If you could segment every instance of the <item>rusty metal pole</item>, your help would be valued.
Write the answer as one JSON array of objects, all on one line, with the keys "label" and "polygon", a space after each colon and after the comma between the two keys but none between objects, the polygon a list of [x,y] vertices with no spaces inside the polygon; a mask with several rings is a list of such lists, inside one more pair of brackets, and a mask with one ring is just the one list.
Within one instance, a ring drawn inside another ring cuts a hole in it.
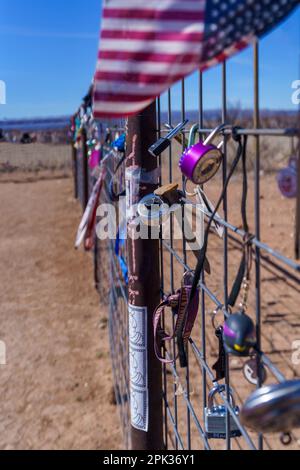
[{"label": "rusty metal pole", "polygon": [[[128,242],[129,298],[129,324],[136,328],[133,332],[130,326],[130,356],[136,355],[131,364],[131,444],[133,450],[163,450],[162,385],[162,372],[160,363],[155,356],[154,349],[152,318],[155,308],[160,302],[159,246],[159,239],[131,239],[131,230],[129,222],[128,227]],[[130,118],[128,123],[127,156],[126,171],[139,168],[143,175],[139,184],[138,195],[139,200],[147,194],[152,193],[158,186],[157,176],[158,160],[154,158],[148,153],[148,148],[157,139],[156,128],[156,111],[155,102],[138,115]],[[140,383],[141,387],[135,382],[136,368],[142,372],[144,383]],[[141,329],[141,336],[146,335],[143,339],[135,341],[134,335],[139,328]],[[143,357],[143,346],[145,346],[145,353]],[[144,331],[142,325],[144,320]]]}]

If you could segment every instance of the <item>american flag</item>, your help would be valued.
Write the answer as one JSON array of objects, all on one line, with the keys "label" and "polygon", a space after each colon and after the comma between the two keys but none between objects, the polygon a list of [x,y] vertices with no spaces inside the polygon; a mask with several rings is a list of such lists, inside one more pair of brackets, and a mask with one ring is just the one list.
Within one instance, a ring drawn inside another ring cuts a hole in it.
[{"label": "american flag", "polygon": [[94,83],[94,114],[96,118],[105,117],[121,117],[135,114],[145,108],[159,95],[177,81],[188,75],[197,69],[204,70],[219,63],[248,46],[255,36],[259,37],[267,32],[290,13],[300,1],[296,0],[104,0],[100,46]]}]

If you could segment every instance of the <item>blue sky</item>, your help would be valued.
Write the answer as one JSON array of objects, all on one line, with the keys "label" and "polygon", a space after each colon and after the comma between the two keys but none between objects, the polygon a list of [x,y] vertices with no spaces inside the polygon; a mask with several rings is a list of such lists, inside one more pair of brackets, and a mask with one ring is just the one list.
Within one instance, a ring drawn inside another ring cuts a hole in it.
[{"label": "blue sky", "polygon": [[[5,0],[0,0],[0,80],[5,81],[7,88],[7,105],[0,105],[0,118],[12,118],[69,114],[74,112],[88,88],[94,72],[96,60],[101,10],[101,0]],[[291,100],[291,82],[300,78],[299,52],[300,48],[300,6],[281,26],[261,40],[260,52],[261,62],[261,107],[266,108],[296,109]],[[251,107],[253,101],[252,50],[248,49],[230,60],[228,64],[228,101],[231,106],[238,104],[244,108]],[[219,108],[221,101],[221,73],[220,66],[204,73],[205,109]],[[197,100],[197,78],[195,74],[187,80],[187,108],[195,109]],[[180,88],[176,85],[173,89],[174,102],[178,98],[179,107]]]}]

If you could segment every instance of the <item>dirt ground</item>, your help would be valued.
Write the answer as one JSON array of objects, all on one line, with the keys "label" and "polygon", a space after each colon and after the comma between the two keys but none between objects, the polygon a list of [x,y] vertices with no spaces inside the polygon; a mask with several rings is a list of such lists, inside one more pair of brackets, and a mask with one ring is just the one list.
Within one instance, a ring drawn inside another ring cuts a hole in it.
[{"label": "dirt ground", "polygon": [[0,340],[5,342],[7,350],[7,365],[0,367],[0,449],[122,449],[122,439],[116,407],[112,403],[112,377],[109,351],[106,314],[99,309],[99,298],[94,288],[92,263],[90,257],[82,252],[75,252],[73,248],[75,231],[80,217],[80,207],[73,197],[72,178],[20,183],[0,183],[1,216],[0,227],[0,291],[1,305]]},{"label": "dirt ground", "polygon": [[[83,252],[75,252],[73,248],[75,234],[82,210],[73,197],[73,181],[70,175],[69,148],[59,149],[56,166],[51,167],[52,156],[56,149],[37,146],[26,147],[27,154],[31,148],[28,168],[22,166],[24,157],[19,146],[14,162],[15,169],[0,172],[1,219],[0,224],[0,299],[0,340],[7,344],[7,365],[0,367],[0,449],[124,449],[118,413],[112,402],[112,376],[107,327],[107,313],[99,304],[99,297],[94,288],[92,258]],[[300,377],[300,364],[292,362],[293,342],[300,339],[299,306],[299,277],[289,279],[264,262],[262,268],[262,346],[275,365],[289,378]],[[292,259],[294,255],[295,200],[284,199],[278,192],[275,173],[261,175],[261,222],[262,240]],[[209,243],[208,257],[214,272],[206,280],[208,287],[221,299],[223,294],[222,267],[223,243],[213,234]],[[231,378],[239,405],[255,389],[242,376],[243,360],[232,358],[230,362]],[[234,175],[229,191],[229,220],[237,226],[241,224],[240,207],[241,175]],[[202,413],[201,372],[195,360],[191,358],[191,400],[199,417]],[[214,306],[206,299],[206,315],[207,360],[210,366],[216,361],[217,345],[209,314]],[[231,286],[240,258],[240,253],[230,241],[229,246],[229,282]],[[250,173],[248,211],[250,228],[254,232],[254,179]],[[186,420],[186,405],[182,396],[178,396],[179,431],[185,436]],[[207,192],[212,201],[216,201],[220,188],[220,180],[216,179],[208,184]],[[249,314],[255,318],[255,277],[253,273],[249,302]],[[265,436],[266,449],[282,449],[278,436]],[[0,164],[5,166],[14,147],[0,146]],[[201,348],[201,319],[192,332],[197,345]],[[175,265],[175,287],[180,284],[182,273],[181,266]],[[203,448],[193,426],[192,448]],[[291,449],[300,449],[300,433],[296,430]],[[168,387],[171,399],[174,386],[172,376],[168,374]],[[48,161],[38,170],[41,151]],[[246,448],[242,440],[235,440],[233,448]],[[165,254],[166,273],[170,271],[170,256]],[[269,372],[267,383],[275,383],[274,377]],[[178,175],[177,160],[174,164],[174,175]],[[195,261],[191,254],[188,260],[193,267]],[[216,448],[223,448],[219,442],[214,442]],[[164,286],[168,291],[169,278]],[[184,385],[184,371],[180,375]],[[181,242],[176,242],[176,248],[181,247]]]}]

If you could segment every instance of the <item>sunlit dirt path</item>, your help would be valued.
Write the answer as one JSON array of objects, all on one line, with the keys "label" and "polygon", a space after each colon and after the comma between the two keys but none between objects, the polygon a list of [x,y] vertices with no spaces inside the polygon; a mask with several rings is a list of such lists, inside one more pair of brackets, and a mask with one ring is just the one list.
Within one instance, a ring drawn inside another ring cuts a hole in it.
[{"label": "sunlit dirt path", "polygon": [[78,203],[73,200],[72,179],[64,179],[20,184],[0,184],[1,217],[0,222],[0,339],[6,343],[7,353],[7,366],[0,366],[0,449],[117,449],[123,447],[117,411],[112,402],[112,378],[109,351],[106,313],[100,311],[98,296],[93,285],[93,270],[91,256],[73,250],[74,237],[81,211]]}]

